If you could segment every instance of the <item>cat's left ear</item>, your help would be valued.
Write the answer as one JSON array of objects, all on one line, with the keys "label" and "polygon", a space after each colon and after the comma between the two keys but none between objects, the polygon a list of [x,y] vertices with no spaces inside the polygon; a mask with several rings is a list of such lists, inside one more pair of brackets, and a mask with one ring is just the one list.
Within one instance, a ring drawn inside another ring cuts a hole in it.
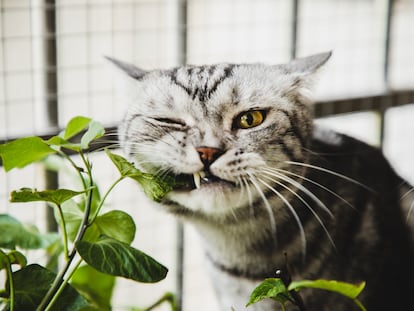
[{"label": "cat's left ear", "polygon": [[330,50],[329,52],[321,53],[302,58],[298,58],[290,62],[285,65],[285,69],[289,72],[296,74],[303,75],[313,74],[315,72],[327,62],[333,53]]},{"label": "cat's left ear", "polygon": [[118,68],[122,70],[126,74],[134,79],[138,80],[142,79],[145,74],[148,72],[139,68],[134,65],[121,61],[111,57],[106,56],[104,57],[108,60]]}]

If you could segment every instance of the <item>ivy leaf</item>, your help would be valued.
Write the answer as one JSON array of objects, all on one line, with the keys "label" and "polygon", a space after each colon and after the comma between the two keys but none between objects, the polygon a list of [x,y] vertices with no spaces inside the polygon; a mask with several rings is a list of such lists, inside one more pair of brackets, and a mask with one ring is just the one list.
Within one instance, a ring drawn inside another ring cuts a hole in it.
[{"label": "ivy leaf", "polygon": [[103,236],[98,242],[94,243],[83,241],[76,242],[75,246],[82,259],[98,271],[115,276],[119,276],[140,282],[149,283],[157,282],[165,278],[168,271],[168,269],[146,254],[124,243],[109,237]]},{"label": "ivy leaf", "polygon": [[174,180],[171,178],[167,179],[165,178],[163,179],[154,175],[142,172],[135,168],[134,165],[121,156],[110,152],[109,150],[105,150],[107,154],[111,160],[115,165],[119,171],[122,177],[128,177],[133,179],[138,182],[141,186],[145,194],[154,201],[158,202],[169,192],[173,189],[174,184]]},{"label": "ivy leaf", "polygon": [[283,282],[280,278],[267,278],[254,289],[246,306],[247,307],[264,299],[269,298],[276,300],[283,304],[288,301],[292,301],[293,299],[290,294],[288,290]]},{"label": "ivy leaf", "polygon": [[37,191],[36,189],[24,188],[20,189],[20,190],[12,192],[10,202],[20,203],[25,202],[43,201],[48,202],[55,203],[56,205],[60,205],[71,198],[80,194],[85,193],[85,191],[75,191],[67,189],[46,190],[42,191]]},{"label": "ivy leaf", "polygon": [[82,131],[90,124],[91,120],[92,119],[82,116],[76,116],[69,121],[62,135],[65,140],[68,140]]},{"label": "ivy leaf", "polygon": [[22,224],[16,219],[8,215],[2,214],[0,217],[0,247],[11,249],[18,247],[25,249],[38,249],[47,247],[56,241],[60,237],[56,234],[52,233],[42,234],[38,231],[36,227]]},{"label": "ivy leaf", "polygon": [[2,159],[4,168],[7,172],[14,168],[21,168],[26,166],[32,163],[39,161],[43,159],[47,156],[57,152],[53,149],[44,141],[38,137],[27,137],[25,138],[21,138],[5,144],[0,145],[0,156]]},{"label": "ivy leaf", "polygon": [[93,120],[89,123],[89,127],[88,129],[83,136],[82,136],[80,145],[82,149],[85,149],[89,147],[90,142],[94,140],[103,136],[105,132],[104,128],[100,123]]},{"label": "ivy leaf", "polygon": [[115,277],[104,273],[100,272],[88,265],[85,265],[78,268],[73,275],[71,279],[71,285],[75,288],[95,306],[97,310],[106,311],[111,311],[111,299],[113,291],[115,284]]},{"label": "ivy leaf", "polygon": [[[13,273],[13,277],[15,294],[15,310],[21,310],[34,311],[39,304],[57,275],[55,273],[37,264],[31,264]],[[52,308],[53,311],[76,311],[88,305],[87,301],[80,295],[68,283]],[[10,296],[10,290],[8,282],[6,284],[6,293]],[[10,310],[10,306],[8,304],[4,310]]]}]

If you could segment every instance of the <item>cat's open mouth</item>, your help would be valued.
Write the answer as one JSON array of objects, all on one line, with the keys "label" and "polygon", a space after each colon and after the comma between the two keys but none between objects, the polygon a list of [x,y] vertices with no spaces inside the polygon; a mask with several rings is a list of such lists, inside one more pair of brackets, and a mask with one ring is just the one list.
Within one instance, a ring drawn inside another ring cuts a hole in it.
[{"label": "cat's open mouth", "polygon": [[220,186],[218,185],[236,187],[235,183],[222,179],[214,175],[209,172],[204,171],[200,171],[192,174],[181,174],[174,176],[177,182],[177,186],[173,188],[176,190],[185,190],[189,191],[197,189],[201,189],[202,187],[209,186],[215,186],[213,185]]}]

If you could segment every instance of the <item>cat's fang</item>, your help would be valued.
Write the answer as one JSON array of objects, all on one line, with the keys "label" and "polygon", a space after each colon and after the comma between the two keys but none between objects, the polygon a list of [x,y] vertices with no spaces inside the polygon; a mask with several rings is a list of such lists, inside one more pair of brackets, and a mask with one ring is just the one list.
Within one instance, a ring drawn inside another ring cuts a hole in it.
[{"label": "cat's fang", "polygon": [[197,189],[199,189],[201,185],[201,177],[199,172],[195,172],[197,173],[193,173],[194,183]]}]

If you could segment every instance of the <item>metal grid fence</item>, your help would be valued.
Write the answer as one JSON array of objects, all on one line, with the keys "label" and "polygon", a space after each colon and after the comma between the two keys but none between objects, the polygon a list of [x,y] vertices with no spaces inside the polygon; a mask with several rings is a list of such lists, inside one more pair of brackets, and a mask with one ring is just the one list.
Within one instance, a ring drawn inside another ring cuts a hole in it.
[{"label": "metal grid fence", "polygon": [[[326,50],[334,50],[334,56],[321,78],[316,91],[315,115],[319,122],[382,146],[396,168],[407,179],[414,180],[414,164],[409,156],[413,153],[414,109],[410,103],[414,103],[414,3],[410,0],[256,0],[30,0],[0,0],[0,143],[25,135],[54,135],[73,115],[86,115],[102,122],[112,129],[122,117],[123,109],[118,106],[113,91],[114,77],[107,71],[102,55],[110,55],[149,68],[175,66],[186,63],[255,62],[279,63],[292,58]],[[166,264],[171,270],[169,279],[156,286],[138,286],[127,281],[119,281],[114,299],[114,310],[127,310],[129,306],[149,304],[164,291],[177,292],[182,299],[182,310],[217,310],[217,306],[203,262],[197,239],[191,228],[182,229],[172,218],[145,207],[149,203],[138,193],[135,184],[126,184],[110,199],[110,205],[127,210],[138,223],[138,232],[135,244]],[[14,214],[24,221],[35,223],[43,228],[54,225],[47,209],[40,204],[32,208],[11,206],[7,201],[9,191],[24,186],[46,188],[67,183],[59,176],[47,173],[40,165],[8,174],[0,173],[0,211]],[[91,155],[96,167],[100,165],[106,169],[98,172],[98,179],[104,185],[115,173],[101,153]]]}]

